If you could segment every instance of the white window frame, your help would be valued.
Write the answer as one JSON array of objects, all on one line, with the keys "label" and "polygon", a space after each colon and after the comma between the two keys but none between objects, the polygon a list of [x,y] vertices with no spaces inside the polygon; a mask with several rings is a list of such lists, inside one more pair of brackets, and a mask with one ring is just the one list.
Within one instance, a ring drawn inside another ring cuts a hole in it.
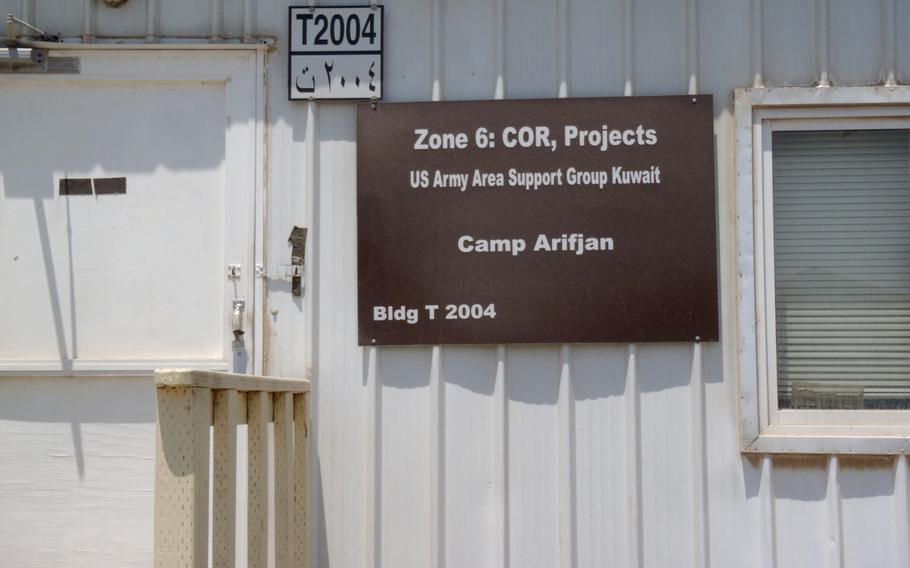
[{"label": "white window frame", "polygon": [[910,87],[828,87],[812,88],[737,89],[735,93],[736,225],[738,371],[740,392],[740,434],[743,453],[902,454],[910,452],[910,410],[805,410],[777,408],[774,254],[771,175],[772,161],[772,133],[779,130],[910,129]]}]

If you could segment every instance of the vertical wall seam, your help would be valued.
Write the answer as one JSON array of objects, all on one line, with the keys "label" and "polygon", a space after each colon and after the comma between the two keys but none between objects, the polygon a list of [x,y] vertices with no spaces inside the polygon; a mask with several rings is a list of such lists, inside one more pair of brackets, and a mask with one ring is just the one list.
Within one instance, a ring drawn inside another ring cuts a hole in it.
[{"label": "vertical wall seam", "polygon": [[32,24],[36,24],[36,0],[22,0],[20,6],[21,18],[26,21]]},{"label": "vertical wall seam", "polygon": [[438,359],[438,420],[438,462],[437,489],[438,511],[437,522],[438,548],[437,555],[439,568],[444,568],[446,564],[446,467],[446,414],[445,410],[446,404],[446,381],[442,359],[444,352],[440,347]]},{"label": "vertical wall seam", "polygon": [[439,568],[445,566],[445,521],[445,486],[444,475],[445,449],[444,378],[442,372],[442,347],[432,346],[430,377],[431,418],[429,445],[431,449],[430,464],[430,512],[429,525],[431,530],[429,551],[430,555],[428,566]]},{"label": "vertical wall seam", "polygon": [[898,547],[895,556],[895,566],[910,566],[910,541],[907,537],[910,532],[910,496],[908,489],[908,465],[906,455],[895,456],[894,488],[893,495],[895,510],[895,537],[894,541]]},{"label": "vertical wall seam", "polygon": [[[243,41],[249,41],[253,38],[254,0],[243,0],[243,9],[242,32]],[[312,0],[309,5],[313,5]]]},{"label": "vertical wall seam", "polygon": [[576,411],[575,380],[574,368],[570,360],[569,390],[567,394],[569,401],[569,443],[570,483],[568,496],[571,507],[569,518],[572,523],[570,533],[571,539],[570,548],[571,556],[569,566],[573,568],[578,568],[578,497],[577,482],[578,476]]},{"label": "vertical wall seam", "polygon": [[634,33],[635,21],[634,0],[621,0],[621,4],[620,8],[621,14],[621,69],[623,85],[623,92],[624,96],[632,96],[634,93]]},{"label": "vertical wall seam", "polygon": [[557,39],[557,76],[558,84],[557,97],[562,98],[567,97],[569,93],[568,76],[569,75],[570,37],[570,0],[558,0],[557,5],[556,31]]},{"label": "vertical wall seam", "polygon": [[[706,568],[710,566],[710,538],[707,473],[708,469],[706,451],[707,441],[707,423],[705,397],[705,385],[702,344],[697,341],[693,344],[692,367],[690,381],[692,442],[691,473],[693,480],[693,496],[694,566]],[[700,12],[699,0],[685,0],[685,41],[687,92],[692,95],[698,94],[700,66],[699,23]]]},{"label": "vertical wall seam", "polygon": [[506,568],[510,567],[510,535],[509,512],[509,485],[508,398],[506,379],[506,354],[505,346],[499,344],[496,355],[497,361],[493,395],[493,435],[494,439],[493,456],[494,470],[493,474],[494,484],[497,494],[500,498],[500,514],[499,523],[501,528],[502,536],[499,541],[502,546],[501,559],[493,559],[491,565],[495,566],[501,560],[501,567]]},{"label": "vertical wall seam", "polygon": [[699,58],[699,0],[686,0],[685,9],[685,24],[686,60],[687,89],[688,94],[698,94]]},{"label": "vertical wall seam", "polygon": [[560,374],[558,398],[558,418],[557,431],[559,435],[559,455],[558,472],[559,536],[558,548],[560,556],[560,565],[564,568],[573,568],[577,565],[576,510],[575,496],[576,491],[574,389],[571,357],[571,348],[567,343],[560,347]]},{"label": "vertical wall seam", "polygon": [[[310,485],[309,503],[313,506],[317,504],[321,510],[324,506],[321,489],[321,473],[318,466],[319,436],[320,425],[319,420],[320,411],[319,396],[320,383],[319,366],[319,325],[320,317],[318,276],[320,265],[320,225],[319,221],[321,202],[319,177],[320,173],[319,120],[319,104],[310,100],[307,104],[307,118],[305,139],[307,144],[307,157],[310,167],[308,179],[310,191],[312,222],[308,235],[308,241],[311,253],[307,273],[312,275],[311,286],[305,292],[309,296],[310,316],[310,351],[309,372],[311,380],[310,405],[311,434],[310,453],[310,463],[313,468]],[[318,543],[322,542],[319,533],[323,525],[314,521],[310,526],[310,541],[317,544],[312,546],[310,551],[312,566],[319,566],[321,550]],[[311,518],[324,518],[324,512],[320,515],[311,515]]]},{"label": "vertical wall seam", "polygon": [[[697,341],[693,346],[693,357],[691,383],[692,435],[693,453],[692,457],[693,495],[694,565],[710,567],[710,555],[708,513],[707,469],[706,444],[706,412],[702,346]],[[698,93],[699,77],[699,0],[686,0],[685,13],[686,68],[688,93],[694,95]]]},{"label": "vertical wall seam", "polygon": [[[563,568],[575,568],[577,561],[576,506],[575,420],[573,375],[571,357],[571,348],[567,343],[560,347],[560,374],[558,398],[558,419],[557,430],[559,438],[559,461],[557,465],[559,518],[558,545],[560,564]],[[564,98],[569,96],[569,41],[570,35],[569,0],[558,0],[556,8],[557,62],[558,98]]]},{"label": "vertical wall seam", "polygon": [[93,36],[93,31],[94,25],[93,21],[94,17],[94,0],[83,0],[83,26],[82,37],[83,41],[88,42],[92,40]]},{"label": "vertical wall seam", "polygon": [[146,0],[146,42],[152,42],[156,41],[157,29],[156,23],[157,17],[157,0]]},{"label": "vertical wall seam", "polygon": [[493,99],[505,99],[506,50],[507,40],[506,7],[504,0],[493,0],[493,25],[492,29],[494,36],[494,56],[493,58],[495,67],[494,78],[494,90]]},{"label": "vertical wall seam", "polygon": [[640,568],[644,566],[644,554],[642,504],[640,409],[640,387],[638,378],[637,349],[636,344],[629,344],[627,352],[626,384],[624,397],[626,421],[625,459],[626,463],[627,527],[627,542],[629,546],[629,567]]},{"label": "vertical wall seam", "polygon": [[[637,346],[631,343],[627,349],[627,361],[625,395],[625,453],[626,471],[627,521],[628,565],[633,568],[643,567],[644,555],[642,507],[641,452],[640,417],[640,392],[637,370]],[[632,96],[634,92],[634,33],[635,23],[634,0],[621,0],[620,7],[621,26],[620,31],[621,72],[624,96]]]},{"label": "vertical wall seam", "polygon": [[[254,114],[257,118],[254,147],[257,148],[255,174],[256,178],[253,217],[252,260],[253,264],[265,264],[267,251],[268,229],[267,221],[268,215],[269,149],[268,98],[268,52],[258,52],[255,58],[256,64],[256,75],[261,82],[255,91]],[[261,278],[253,278],[252,286],[253,294],[253,335],[251,359],[253,374],[263,375],[268,357],[267,348],[269,343],[267,309],[267,287]]]},{"label": "vertical wall seam", "polygon": [[841,507],[841,500],[839,466],[839,458],[835,455],[828,457],[826,499],[828,515],[828,533],[831,556],[831,565],[836,568],[843,568],[844,564],[843,545],[843,533]]},{"label": "vertical wall seam", "polygon": [[761,539],[763,559],[763,565],[767,568],[777,568],[777,546],[776,523],[776,511],[773,480],[773,464],[771,455],[762,455],[761,460],[759,495],[759,504],[761,523]]},{"label": "vertical wall seam", "polygon": [[[445,453],[445,416],[444,379],[441,368],[442,346],[433,346],[431,360],[430,393],[432,411],[430,433],[431,462],[430,481],[430,558],[429,566],[437,568],[445,567],[445,486],[444,475]],[[442,101],[442,52],[443,42],[442,9],[440,0],[431,0],[430,6],[431,32],[430,44],[431,53],[430,68],[431,84],[431,101]]]},{"label": "vertical wall seam", "polygon": [[[502,534],[500,541],[502,547],[500,559],[492,559],[494,567],[500,560],[502,568],[509,568],[510,564],[509,459],[508,392],[505,369],[506,347],[500,344],[497,348],[497,364],[493,395],[494,429],[494,486],[500,498],[499,509],[499,523]],[[500,101],[506,97],[506,51],[507,41],[506,0],[492,0],[493,23],[492,27],[494,52],[493,56],[494,66],[494,87],[493,98]]]},{"label": "vertical wall seam", "polygon": [[381,564],[381,418],[381,387],[378,372],[378,348],[368,347],[368,358],[366,408],[364,424],[366,440],[366,462],[365,475],[366,479],[365,532],[366,545],[364,548],[365,560],[364,564],[366,568],[379,568]]},{"label": "vertical wall seam", "polygon": [[896,0],[883,0],[882,13],[882,55],[882,68],[881,73],[883,82],[887,86],[895,86],[897,82],[896,64],[897,54],[896,45],[897,29],[896,6]]},{"label": "vertical wall seam", "polygon": [[691,377],[692,441],[693,450],[692,454],[693,498],[693,529],[695,533],[694,551],[695,567],[710,567],[709,525],[706,445],[706,434],[705,391],[703,353],[701,343],[697,342],[693,346],[693,357]]},{"label": "vertical wall seam", "polygon": [[817,86],[822,87],[826,87],[830,86],[829,70],[829,56],[830,52],[829,45],[829,0],[816,0],[815,5],[815,37]]},{"label": "vertical wall seam", "polygon": [[209,37],[210,41],[215,41],[219,40],[222,34],[222,23],[223,19],[222,15],[223,11],[223,0],[209,0],[209,6],[210,30]]},{"label": "vertical wall seam", "polygon": [[442,82],[441,78],[442,70],[442,52],[443,38],[442,15],[442,8],[440,0],[431,0],[430,8],[431,14],[431,78],[432,82],[431,95],[431,101],[438,101],[442,100]]},{"label": "vertical wall seam", "polygon": [[764,19],[763,0],[750,0],[750,70],[753,77],[753,87],[760,88],[764,86]]}]

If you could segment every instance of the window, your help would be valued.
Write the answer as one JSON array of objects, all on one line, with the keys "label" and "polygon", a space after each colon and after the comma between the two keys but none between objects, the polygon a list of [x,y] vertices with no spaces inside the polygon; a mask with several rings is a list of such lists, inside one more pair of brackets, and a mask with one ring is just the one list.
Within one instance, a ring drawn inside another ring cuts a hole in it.
[{"label": "window", "polygon": [[910,451],[910,103],[910,88],[745,89],[737,91],[737,238],[741,405],[744,449],[757,452],[894,453]]},{"label": "window", "polygon": [[769,219],[773,234],[774,305],[776,366],[777,408],[806,409],[907,409],[910,404],[910,152],[910,129],[828,130],[776,130],[772,121],[771,153],[773,218]]}]

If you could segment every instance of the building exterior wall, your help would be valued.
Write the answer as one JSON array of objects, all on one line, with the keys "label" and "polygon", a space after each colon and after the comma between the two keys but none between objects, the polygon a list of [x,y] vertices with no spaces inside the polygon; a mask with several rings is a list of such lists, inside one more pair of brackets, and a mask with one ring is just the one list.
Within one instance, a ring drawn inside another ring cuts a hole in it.
[{"label": "building exterior wall", "polygon": [[[786,0],[389,0],[386,5],[384,99],[398,101],[712,93],[714,98],[722,342],[699,344],[499,346],[360,348],[356,340],[355,112],[352,103],[288,102],[286,54],[287,4],[252,0],[131,0],[115,10],[93,0],[0,2],[0,9],[24,16],[41,28],[71,36],[273,36],[278,44],[267,63],[267,260],[275,264],[287,263],[287,234],[293,224],[311,228],[304,297],[295,299],[281,282],[269,283],[264,308],[278,308],[266,318],[265,373],[294,378],[312,373],[316,430],[314,546],[319,567],[743,566],[910,566],[910,509],[905,458],[852,459],[744,456],[739,452],[738,417],[733,88],[755,85],[877,85],[891,72],[903,83],[910,75],[910,1]],[[150,379],[1,377],[0,399],[0,566],[146,566],[151,564],[154,401]]]}]

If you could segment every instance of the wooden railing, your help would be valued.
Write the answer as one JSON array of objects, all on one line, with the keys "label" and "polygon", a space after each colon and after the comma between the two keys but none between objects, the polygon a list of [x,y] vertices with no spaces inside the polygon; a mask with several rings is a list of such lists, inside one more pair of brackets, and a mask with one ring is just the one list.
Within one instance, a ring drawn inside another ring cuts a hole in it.
[{"label": "wooden railing", "polygon": [[[248,435],[247,562],[249,568],[266,568],[268,560],[268,491],[270,474],[274,475],[274,531],[276,568],[309,567],[309,381],[273,378],[194,370],[160,370],[155,373],[157,400],[154,567],[159,568],[204,567],[208,566],[210,454],[212,458],[212,567],[234,568],[236,559],[237,449],[237,426],[246,422]],[[268,459],[268,422],[274,422],[274,458],[271,468]]]}]

